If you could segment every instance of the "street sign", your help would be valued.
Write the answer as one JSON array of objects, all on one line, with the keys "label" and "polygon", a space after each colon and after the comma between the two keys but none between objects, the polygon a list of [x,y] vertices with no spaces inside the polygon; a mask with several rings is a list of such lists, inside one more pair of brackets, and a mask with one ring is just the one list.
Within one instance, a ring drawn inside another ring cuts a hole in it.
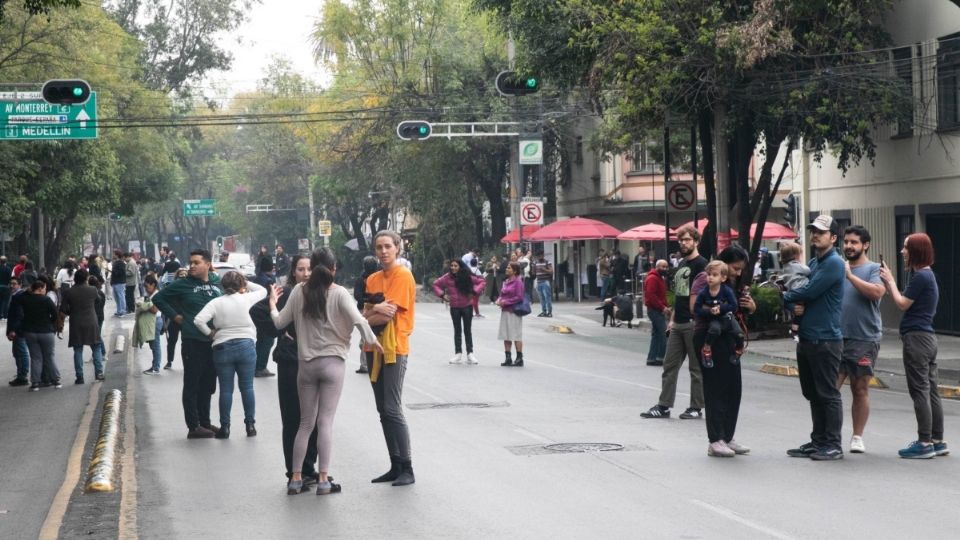
[{"label": "street sign", "polygon": [[332,222],[328,220],[318,220],[318,226],[319,236],[324,237],[330,237],[332,234]]},{"label": "street sign", "polygon": [[186,217],[190,217],[215,216],[215,199],[194,199],[192,200],[183,200],[183,215]]},{"label": "street sign", "polygon": [[298,250],[303,251],[308,251],[310,248],[310,244],[309,239],[303,238],[299,239],[298,240]]},{"label": "street sign", "polygon": [[519,165],[541,165],[543,157],[543,147],[542,140],[538,139],[534,140],[519,140]]},{"label": "street sign", "polygon": [[666,195],[668,210],[672,212],[679,212],[692,211],[697,201],[696,196],[696,187],[694,181],[671,181],[666,183]]},{"label": "street sign", "polygon": [[97,118],[97,92],[91,92],[87,103],[70,105],[62,104],[53,104],[45,102],[39,92],[17,93],[18,99],[12,101],[12,93],[0,93],[0,140],[25,140],[94,139],[98,137]]},{"label": "street sign", "polygon": [[535,202],[525,202],[521,203],[520,216],[521,225],[543,225],[543,203],[538,201]]}]

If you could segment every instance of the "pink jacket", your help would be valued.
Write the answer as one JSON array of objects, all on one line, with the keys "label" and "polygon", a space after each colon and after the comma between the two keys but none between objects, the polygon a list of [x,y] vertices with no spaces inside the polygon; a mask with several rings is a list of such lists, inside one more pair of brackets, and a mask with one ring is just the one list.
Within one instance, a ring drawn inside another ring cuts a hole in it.
[{"label": "pink jacket", "polygon": [[518,277],[514,277],[504,281],[499,298],[502,311],[513,312],[513,307],[523,302],[524,292],[524,287],[523,280]]},{"label": "pink jacket", "polygon": [[[442,298],[445,293],[449,296],[450,302],[450,307],[457,308],[462,308],[472,306],[472,295],[468,296],[464,295],[456,288],[454,277],[448,272],[433,282],[433,291],[437,296]],[[478,296],[482,295],[486,285],[485,281],[482,277],[470,274],[473,285],[473,291],[474,295]]]}]

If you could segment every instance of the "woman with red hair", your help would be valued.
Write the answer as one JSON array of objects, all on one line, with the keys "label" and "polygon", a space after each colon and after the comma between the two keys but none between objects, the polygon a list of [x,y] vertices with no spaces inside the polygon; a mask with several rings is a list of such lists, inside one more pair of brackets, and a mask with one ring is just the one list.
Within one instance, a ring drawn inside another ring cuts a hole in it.
[{"label": "woman with red hair", "polygon": [[949,454],[949,449],[943,439],[944,420],[940,397],[938,392],[937,341],[933,326],[933,321],[939,299],[939,291],[936,278],[930,267],[934,261],[934,250],[929,236],[923,233],[913,233],[905,239],[901,253],[905,268],[911,272],[906,290],[900,292],[888,267],[882,263],[881,277],[897,308],[904,312],[899,331],[903,345],[903,361],[910,395],[913,401],[918,425],[918,439],[899,451],[900,457],[911,459],[926,459]]}]

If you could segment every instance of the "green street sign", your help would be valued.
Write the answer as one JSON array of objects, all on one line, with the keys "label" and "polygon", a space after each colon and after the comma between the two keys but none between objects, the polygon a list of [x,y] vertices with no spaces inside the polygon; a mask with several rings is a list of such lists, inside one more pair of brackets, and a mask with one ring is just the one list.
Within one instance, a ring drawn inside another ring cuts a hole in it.
[{"label": "green street sign", "polygon": [[29,140],[94,139],[98,137],[97,118],[97,92],[91,92],[89,100],[81,105],[71,105],[53,104],[45,102],[38,92],[24,93],[0,92],[0,140]]},{"label": "green street sign", "polygon": [[183,215],[186,217],[211,216],[215,215],[215,199],[194,199],[192,200],[183,200]]}]

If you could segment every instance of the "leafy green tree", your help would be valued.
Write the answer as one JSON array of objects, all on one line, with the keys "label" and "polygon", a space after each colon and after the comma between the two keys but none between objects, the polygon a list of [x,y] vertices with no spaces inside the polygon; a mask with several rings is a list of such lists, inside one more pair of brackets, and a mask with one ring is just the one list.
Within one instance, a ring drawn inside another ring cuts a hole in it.
[{"label": "leafy green tree", "polygon": [[[51,10],[68,7],[71,8],[78,8],[81,4],[80,0],[20,0],[19,5],[31,15],[49,14]],[[5,22],[6,9],[10,0],[0,0],[0,24]]]}]

